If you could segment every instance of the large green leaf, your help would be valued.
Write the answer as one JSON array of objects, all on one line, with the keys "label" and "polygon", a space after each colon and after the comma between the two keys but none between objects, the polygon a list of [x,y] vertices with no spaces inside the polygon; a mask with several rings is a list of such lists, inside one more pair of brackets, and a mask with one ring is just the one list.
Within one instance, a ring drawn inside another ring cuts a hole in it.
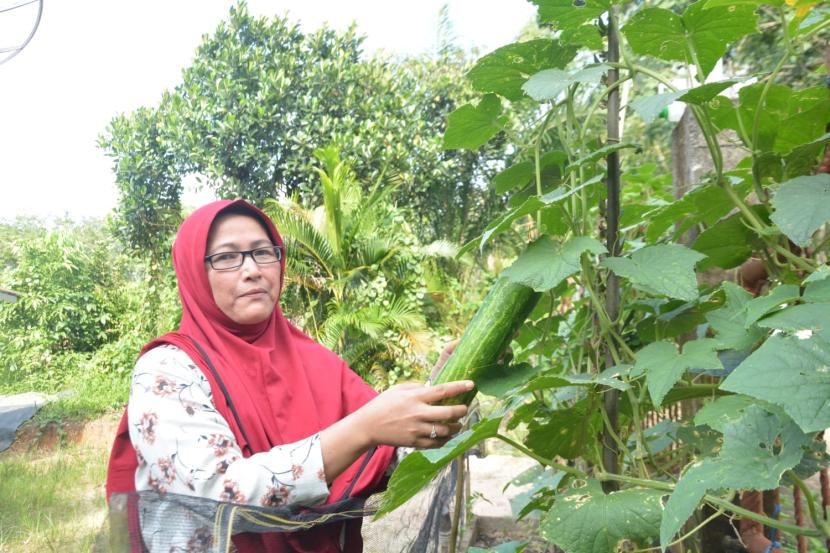
[{"label": "large green leaf", "polygon": [[717,342],[712,339],[699,339],[685,343],[683,347],[683,352],[679,353],[675,344],[667,342],[656,342],[649,344],[636,353],[635,369],[645,371],[648,389],[654,406],[660,406],[669,390],[681,379],[686,370],[694,368],[699,369],[723,369],[722,365],[716,353]]},{"label": "large green leaf", "polygon": [[662,110],[675,101],[682,101],[686,103],[698,105],[705,103],[715,98],[718,94],[741,80],[742,79],[730,79],[723,81],[709,83],[690,89],[664,93],[637,98],[630,103],[631,108],[647,123],[653,122]]},{"label": "large green leaf", "polygon": [[770,291],[767,295],[758,297],[751,300],[743,307],[746,315],[746,320],[745,324],[749,326],[755,323],[763,316],[785,303],[793,301],[799,298],[800,294],[798,286],[785,284],[776,287]]},{"label": "large green leaf", "polygon": [[772,203],[775,210],[771,218],[788,238],[801,247],[809,246],[812,234],[830,219],[830,174],[820,174],[818,175],[797,177],[784,183],[772,199]]},{"label": "large green leaf", "polygon": [[631,281],[634,286],[646,292],[691,301],[695,300],[698,296],[694,265],[706,256],[700,253],[676,244],[668,244],[645,247],[632,253],[630,258],[612,257],[604,259],[602,264],[621,276]]},{"label": "large green leaf", "polygon": [[791,306],[772,315],[760,321],[758,325],[762,327],[783,330],[793,333],[805,330],[810,330],[814,332],[821,332],[830,331],[830,303],[808,303],[804,304]]},{"label": "large green leaf", "polygon": [[[779,156],[785,156],[802,146],[809,147],[811,143],[821,138],[826,132],[826,122],[830,116],[830,105],[827,101],[826,89],[822,87],[813,87],[800,90],[794,90],[785,85],[775,84],[767,87],[767,83],[762,82],[741,88],[737,113],[731,102],[725,101],[716,109],[711,111],[715,125],[721,129],[728,128],[735,130],[743,138],[752,139],[756,116],[759,110],[757,137],[754,145],[756,150],[763,153],[771,152]],[[806,152],[801,152],[797,157],[801,158]],[[811,150],[815,150],[816,145],[812,144]],[[802,160],[796,164],[804,164]]]},{"label": "large green leaf", "polygon": [[[717,186],[707,184],[689,190],[683,197],[665,206],[659,207],[645,217],[650,222],[646,232],[646,238],[648,242],[652,243],[658,240],[668,229],[674,225],[678,234],[687,231],[694,223],[701,222],[712,226],[735,207],[726,191]],[[734,193],[743,199],[752,187],[751,179],[739,179],[735,177],[737,181],[733,187]]]},{"label": "large green leaf", "polygon": [[714,267],[726,269],[737,267],[750,257],[755,250],[761,248],[762,244],[757,236],[747,227],[741,214],[736,213],[705,230],[698,235],[691,247],[707,256],[705,260],[701,262],[698,268],[704,270]]},{"label": "large green leaf", "polygon": [[482,248],[490,238],[506,231],[510,228],[513,222],[528,215],[533,214],[567,198],[583,189],[600,183],[603,176],[599,175],[573,188],[561,187],[541,196],[532,196],[526,199],[522,204],[506,213],[489,224],[480,238],[475,238],[463,246],[459,251],[458,256],[462,255],[478,246]]},{"label": "large green leaf", "polygon": [[[493,179],[493,184],[498,194],[503,194],[517,187],[523,187],[535,180],[535,172],[536,168],[535,159],[518,163],[498,173]],[[567,160],[567,154],[559,149],[541,155],[539,160],[540,174],[543,186],[552,181],[556,181],[561,178],[561,169]]]},{"label": "large green leaf", "polygon": [[525,439],[525,444],[536,453],[544,458],[551,459],[557,457],[568,459],[574,459],[582,456],[593,441],[595,436],[600,430],[602,425],[600,417],[597,412],[588,413],[584,401],[570,408],[563,410],[545,411],[543,417],[532,420],[528,425],[528,433]]},{"label": "large green leaf", "polygon": [[566,71],[559,69],[545,69],[535,74],[529,78],[522,88],[531,98],[540,102],[554,100],[570,86],[577,83],[586,84],[598,84],[609,67],[603,63],[589,66],[573,71]]},{"label": "large green leaf", "polygon": [[766,333],[753,324],[747,325],[745,307],[753,298],[751,294],[736,284],[729,282],[724,282],[722,286],[725,296],[725,305],[720,309],[706,313],[706,318],[715,333],[715,337],[719,349],[731,349],[742,351],[752,348]]},{"label": "large green leaf", "polygon": [[[802,299],[804,302],[815,303],[830,302],[830,279],[818,279],[820,280],[811,281],[805,280],[806,285]],[[813,273],[814,276],[817,273]]]},{"label": "large green leaf", "polygon": [[476,388],[480,393],[491,396],[502,397],[511,390],[525,383],[536,375],[540,371],[540,366],[527,363],[518,363],[513,365],[500,364],[490,365],[479,374],[476,379]]},{"label": "large green leaf", "polygon": [[693,512],[706,492],[715,489],[771,489],[778,486],[783,473],[797,465],[803,456],[805,448],[813,438],[805,434],[788,418],[782,418],[755,405],[744,408],[742,416],[725,423],[723,431],[724,439],[723,446],[718,457],[705,459],[694,464],[683,474],[666,505],[660,528],[660,543],[664,549]]},{"label": "large green leaf", "polygon": [[754,5],[737,5],[704,9],[703,2],[695,2],[688,7],[681,17],[669,10],[661,8],[646,8],[636,13],[624,27],[623,31],[632,49],[639,54],[654,56],[667,61],[681,61],[692,64],[691,49],[695,51],[704,75],[708,75],[720,57],[724,55],[730,43],[747,34],[755,32],[757,24]]},{"label": "large green leaf", "polygon": [[773,335],[757,350],[734,370],[721,385],[722,389],[751,396],[781,406],[790,417],[806,432],[822,430],[830,426],[830,404],[827,400],[830,394],[830,344],[825,333],[814,332],[809,338],[802,339],[797,336]]},{"label": "large green leaf", "polygon": [[727,425],[736,421],[743,417],[746,409],[752,405],[757,405],[758,400],[744,395],[737,394],[717,398],[704,405],[694,416],[694,423],[699,426],[706,425],[719,432],[723,433]]},{"label": "large green leaf", "polygon": [[414,452],[404,458],[393,473],[382,502],[376,515],[377,519],[390,512],[418,493],[447,464],[475,444],[485,439],[493,436],[497,433],[502,417],[499,416],[482,420],[470,429],[458,435],[448,442],[441,448]]},{"label": "large green leaf", "polygon": [[451,149],[462,148],[476,150],[503,129],[508,117],[501,115],[502,107],[499,98],[493,94],[483,96],[478,105],[466,104],[458,108],[449,115],[443,145],[444,149]]},{"label": "large green leaf", "polygon": [[567,494],[558,497],[553,506],[540,523],[540,529],[542,536],[559,547],[566,553],[616,553],[622,540],[627,540],[639,546],[649,546],[658,537],[662,508],[661,499],[665,492],[635,488],[604,494],[598,481],[589,480],[580,487],[571,489]]},{"label": "large green leaf", "polygon": [[583,253],[588,252],[595,254],[606,253],[606,248],[594,238],[584,236],[572,238],[563,244],[558,243],[547,237],[542,237],[531,244],[519,257],[513,264],[502,272],[503,277],[515,282],[527,285],[538,292],[544,292],[556,286],[566,278],[580,271],[580,260]]},{"label": "large green leaf", "polygon": [[612,3],[610,0],[585,0],[577,3],[572,0],[530,0],[538,6],[538,16],[541,22],[550,24],[555,28],[563,31],[577,29],[587,22],[598,18],[609,9]]},{"label": "large green leaf", "polygon": [[512,101],[517,101],[524,97],[521,87],[529,77],[544,69],[565,67],[575,56],[577,48],[564,45],[557,40],[547,39],[537,39],[530,41],[506,45],[481,58],[469,72],[468,76],[474,88],[479,91],[496,93]]}]

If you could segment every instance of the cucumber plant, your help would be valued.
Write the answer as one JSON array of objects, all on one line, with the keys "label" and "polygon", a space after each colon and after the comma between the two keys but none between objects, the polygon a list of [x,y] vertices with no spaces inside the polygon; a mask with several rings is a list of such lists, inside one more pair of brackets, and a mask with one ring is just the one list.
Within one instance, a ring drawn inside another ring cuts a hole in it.
[{"label": "cucumber plant", "polygon": [[[701,0],[668,8],[609,0],[532,0],[550,36],[507,45],[479,59],[467,75],[481,97],[449,115],[444,147],[476,149],[503,132],[519,153],[519,161],[496,176],[492,186],[509,198],[509,207],[463,250],[484,249],[492,238],[529,219],[526,249],[499,278],[532,289],[540,298],[515,337],[511,364],[476,374],[479,392],[501,398],[497,411],[438,450],[417,452],[405,458],[391,479],[380,515],[400,505],[452,459],[485,437],[499,439],[541,463],[533,493],[521,507],[520,516],[540,516],[539,532],[567,553],[611,553],[625,547],[664,549],[679,541],[694,542],[695,533],[713,517],[702,519],[699,508],[707,503],[717,513],[754,519],[789,534],[830,538],[830,528],[803,480],[828,463],[816,435],[830,425],[830,276],[827,257],[830,244],[830,175],[816,173],[829,138],[830,102],[820,66],[811,67],[817,86],[795,88],[780,81],[787,64],[828,36],[830,8],[808,0]],[[713,168],[678,199],[670,193],[670,181],[647,163],[668,147],[648,138],[662,111],[675,101],[686,105],[701,131]],[[786,482],[803,490],[814,524],[801,527],[743,509],[733,501],[735,491],[772,489]],[[778,60],[761,73],[706,80],[737,43],[760,36],[759,25],[776,33]],[[750,263],[762,269],[767,281],[757,298],[736,282],[703,278],[714,269],[731,270]],[[725,162],[720,136],[730,130],[744,157],[732,168]],[[652,424],[679,403],[683,416]],[[492,323],[503,330],[507,318]]]}]

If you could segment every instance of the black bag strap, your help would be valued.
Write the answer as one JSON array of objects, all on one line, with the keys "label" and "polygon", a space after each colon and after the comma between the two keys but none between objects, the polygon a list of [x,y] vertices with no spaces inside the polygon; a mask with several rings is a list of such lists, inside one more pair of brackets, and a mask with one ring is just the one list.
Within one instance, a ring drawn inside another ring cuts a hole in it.
[{"label": "black bag strap", "polygon": [[246,433],[243,425],[238,413],[227,389],[218,372],[205,351],[196,340],[188,336],[203,358],[208,367],[219,386],[220,389],[240,431],[248,449],[252,452],[251,443]]},{"label": "black bag strap", "polygon": [[[250,443],[239,416],[228,392],[218,372],[205,351],[194,338],[188,336],[201,355],[219,386],[227,404],[244,439],[249,450],[253,452]],[[376,447],[372,447],[367,452],[361,465],[352,480],[349,486],[344,492],[340,499],[343,500],[349,497],[358,480],[376,451]]]}]

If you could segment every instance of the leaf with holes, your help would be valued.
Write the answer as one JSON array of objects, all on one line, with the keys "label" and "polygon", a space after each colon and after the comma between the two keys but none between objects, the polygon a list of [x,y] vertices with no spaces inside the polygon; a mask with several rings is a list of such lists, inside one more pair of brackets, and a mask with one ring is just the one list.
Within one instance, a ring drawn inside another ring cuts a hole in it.
[{"label": "leaf with holes", "polygon": [[627,541],[641,547],[650,546],[658,536],[662,511],[661,499],[666,492],[636,488],[632,488],[605,494],[598,481],[590,479],[579,487],[570,489],[568,493],[558,496],[553,506],[540,522],[541,535],[568,553],[611,553],[618,550],[621,543]]},{"label": "leaf with holes", "polygon": [[674,491],[667,502],[661,523],[660,538],[661,547],[665,548],[693,512],[706,492],[715,489],[772,489],[778,486],[784,472],[796,466],[804,456],[804,449],[812,440],[812,436],[805,434],[788,418],[782,418],[756,405],[750,405],[744,409],[742,416],[725,424],[723,430],[723,446],[718,457],[705,459],[694,464],[682,475]]},{"label": "leaf with holes", "polygon": [[757,19],[754,6],[748,5],[735,5],[705,9],[702,2],[691,3],[681,17],[664,8],[647,8],[636,13],[622,29],[632,49],[639,54],[653,56],[668,61],[680,61],[695,64],[690,51],[695,52],[704,76],[709,74],[716,63],[725,53],[730,43],[757,29]]},{"label": "leaf with holes", "polygon": [[542,70],[553,68],[564,68],[575,56],[577,48],[561,44],[558,40],[544,39],[538,39],[506,45],[481,58],[467,74],[475,90],[496,93],[512,101],[517,101],[525,97],[521,88],[528,78]]}]

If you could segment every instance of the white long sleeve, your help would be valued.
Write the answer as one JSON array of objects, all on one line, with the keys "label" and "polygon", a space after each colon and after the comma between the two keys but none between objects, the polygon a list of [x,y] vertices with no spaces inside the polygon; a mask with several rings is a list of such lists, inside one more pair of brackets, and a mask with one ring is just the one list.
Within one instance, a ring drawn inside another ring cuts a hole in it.
[{"label": "white long sleeve", "polygon": [[323,502],[329,493],[324,472],[319,434],[244,458],[227,422],[216,410],[208,381],[188,355],[174,346],[167,345],[154,348],[139,359],[134,370],[128,411],[130,437],[140,459],[134,482],[138,491],[150,489],[256,506],[302,505],[309,506]]}]

